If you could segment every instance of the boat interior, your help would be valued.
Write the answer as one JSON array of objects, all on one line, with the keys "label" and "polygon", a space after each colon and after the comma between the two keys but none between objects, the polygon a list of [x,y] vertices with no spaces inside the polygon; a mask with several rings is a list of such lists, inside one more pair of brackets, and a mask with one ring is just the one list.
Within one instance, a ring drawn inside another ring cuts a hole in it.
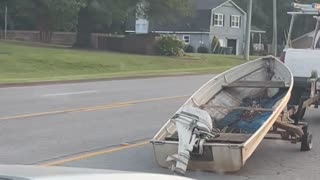
[{"label": "boat interior", "polygon": [[[247,141],[269,118],[277,107],[278,104],[287,93],[291,82],[290,72],[286,73],[277,63],[274,59],[269,58],[255,64],[244,65],[234,70],[221,75],[208,83],[193,96],[185,105],[191,105],[206,111],[210,114],[213,125],[213,134],[219,134],[216,138],[211,139],[206,142],[211,143],[222,143],[241,144]],[[166,141],[178,141],[178,134],[174,127],[174,123],[170,122],[166,126],[160,137]]]}]

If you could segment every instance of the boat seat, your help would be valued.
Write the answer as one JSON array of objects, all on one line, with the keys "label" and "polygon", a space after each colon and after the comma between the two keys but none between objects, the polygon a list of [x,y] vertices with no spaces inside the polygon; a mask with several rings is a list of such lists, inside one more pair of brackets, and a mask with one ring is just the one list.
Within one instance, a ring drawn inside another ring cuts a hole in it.
[{"label": "boat seat", "polygon": [[[245,142],[253,135],[249,134],[245,134],[229,133],[219,133],[220,136],[206,142],[211,143],[231,143],[240,144]],[[177,133],[176,133],[169,137],[166,137],[165,140],[167,141],[179,141],[179,139]]]},{"label": "boat seat", "polygon": [[221,86],[224,88],[289,88],[286,85],[284,81],[238,81],[225,85]]},{"label": "boat seat", "polygon": [[219,143],[219,142],[221,143],[225,142],[230,143],[243,143],[247,141],[252,135],[250,134],[244,134],[228,133],[220,133],[220,136],[212,140],[208,141],[210,144],[210,142]]},{"label": "boat seat", "polygon": [[207,105],[205,105],[201,107],[205,107],[219,109],[226,109],[231,111],[236,110],[252,111],[263,112],[273,112],[273,109],[259,108],[250,107],[236,106],[223,106]]}]

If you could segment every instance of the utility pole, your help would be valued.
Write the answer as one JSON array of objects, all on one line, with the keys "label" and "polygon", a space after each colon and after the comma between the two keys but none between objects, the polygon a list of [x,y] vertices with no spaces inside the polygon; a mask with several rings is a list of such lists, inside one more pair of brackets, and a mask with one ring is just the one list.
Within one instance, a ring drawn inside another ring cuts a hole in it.
[{"label": "utility pole", "polygon": [[317,22],[315,30],[315,34],[313,39],[312,46],[312,47],[310,48],[315,49],[317,45],[317,41],[316,43],[318,35],[320,27],[320,17],[316,17],[314,18],[318,21]]},{"label": "utility pole", "polygon": [[7,3],[5,6],[5,19],[4,32],[4,38],[6,41],[7,37],[7,22],[8,24],[7,19],[8,19],[7,16],[8,12]]},{"label": "utility pole", "polygon": [[278,41],[277,32],[277,0],[273,0],[273,53],[276,58],[277,54],[277,45]]},{"label": "utility pole", "polygon": [[245,56],[245,60],[248,61],[250,60],[250,52],[251,36],[251,27],[252,11],[252,0],[248,0],[247,15],[246,35],[246,39]]}]

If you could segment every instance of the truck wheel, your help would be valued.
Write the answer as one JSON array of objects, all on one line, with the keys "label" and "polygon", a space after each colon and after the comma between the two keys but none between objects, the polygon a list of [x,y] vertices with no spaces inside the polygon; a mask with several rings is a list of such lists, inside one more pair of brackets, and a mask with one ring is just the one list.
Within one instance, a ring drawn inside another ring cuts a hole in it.
[{"label": "truck wheel", "polygon": [[302,120],[303,120],[304,117],[306,112],[306,108],[303,108],[300,113],[297,113],[291,116],[290,118],[294,119],[297,123],[298,122]]},{"label": "truck wheel", "polygon": [[312,148],[312,133],[308,131],[308,126],[304,126],[306,127],[303,127],[304,134],[301,138],[301,151],[310,151]]},{"label": "truck wheel", "polygon": [[301,113],[299,119],[302,120],[304,118],[306,110],[306,108],[303,108],[301,111]]},{"label": "truck wheel", "polygon": [[302,96],[299,101],[299,104],[298,111],[295,118],[300,121],[301,119],[302,121],[305,115],[306,109],[306,108],[301,109],[299,114],[299,110],[301,106],[302,107],[306,99],[307,101],[308,97],[306,96]]}]

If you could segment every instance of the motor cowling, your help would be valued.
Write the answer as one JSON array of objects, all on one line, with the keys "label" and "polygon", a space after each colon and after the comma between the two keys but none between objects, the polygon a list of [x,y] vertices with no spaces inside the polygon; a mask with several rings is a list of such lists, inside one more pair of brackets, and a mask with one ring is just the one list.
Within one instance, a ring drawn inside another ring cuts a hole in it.
[{"label": "motor cowling", "polygon": [[190,153],[192,152],[194,148],[198,146],[199,149],[204,149],[201,147],[206,139],[214,137],[211,133],[213,128],[212,120],[208,112],[191,106],[187,106],[182,108],[177,112],[171,120],[176,124],[179,140],[178,154],[173,155],[168,157],[167,161],[172,161],[172,166],[171,168],[173,172],[184,175],[187,169],[190,157]]}]

